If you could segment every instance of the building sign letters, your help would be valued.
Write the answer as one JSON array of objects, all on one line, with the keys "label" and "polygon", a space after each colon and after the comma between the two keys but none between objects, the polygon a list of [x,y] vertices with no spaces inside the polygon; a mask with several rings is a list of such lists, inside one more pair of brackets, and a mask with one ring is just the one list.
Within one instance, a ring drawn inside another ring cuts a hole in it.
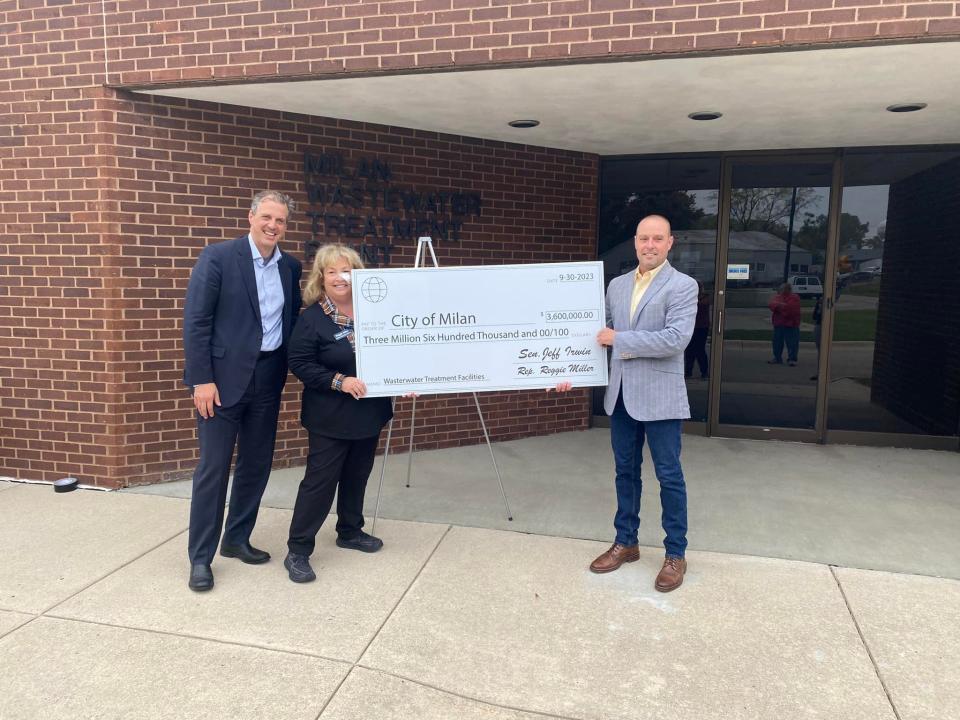
[{"label": "building sign letters", "polygon": [[309,261],[324,242],[343,242],[357,249],[364,261],[372,265],[389,265],[394,242],[414,242],[419,236],[430,236],[436,241],[459,241],[463,224],[469,217],[479,217],[481,213],[480,193],[450,189],[438,190],[403,187],[394,184],[392,169],[387,162],[375,157],[362,157],[352,164],[340,153],[314,153],[307,151],[304,155],[304,179],[309,208],[305,213],[311,222],[311,238],[307,241],[304,254]]}]

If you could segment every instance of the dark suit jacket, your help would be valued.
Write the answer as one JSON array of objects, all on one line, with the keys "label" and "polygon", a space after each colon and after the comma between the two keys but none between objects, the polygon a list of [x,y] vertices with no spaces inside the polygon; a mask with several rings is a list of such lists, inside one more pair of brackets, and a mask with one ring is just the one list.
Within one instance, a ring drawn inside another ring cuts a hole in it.
[{"label": "dark suit jacket", "polygon": [[337,337],[341,330],[324,312],[320,304],[316,303],[304,310],[291,339],[289,353],[290,370],[302,381],[304,387],[301,408],[301,422],[309,432],[339,439],[359,439],[377,436],[392,416],[392,402],[386,397],[356,399],[349,394],[331,389],[333,378],[339,372],[346,376],[356,376],[355,354],[348,337]]},{"label": "dark suit jacket", "polygon": [[[185,359],[184,382],[189,386],[213,382],[217,384],[222,407],[230,407],[239,401],[249,384],[259,355],[263,333],[255,275],[248,237],[243,237],[207,246],[201,253],[191,274],[184,310],[184,343]],[[281,354],[285,354],[285,348],[301,308],[300,281],[302,270],[301,262],[284,252],[277,264],[284,295]],[[279,393],[285,384],[287,372],[286,363],[282,363],[282,372],[277,372],[274,389]]]}]

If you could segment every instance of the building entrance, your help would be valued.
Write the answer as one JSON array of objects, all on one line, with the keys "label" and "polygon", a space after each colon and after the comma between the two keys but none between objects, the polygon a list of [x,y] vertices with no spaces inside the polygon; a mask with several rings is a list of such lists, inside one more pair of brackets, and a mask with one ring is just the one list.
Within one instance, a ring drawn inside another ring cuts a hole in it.
[{"label": "building entrance", "polygon": [[792,430],[798,439],[817,440],[823,432],[822,409],[818,413],[818,399],[823,393],[819,364],[823,320],[833,307],[826,294],[828,230],[832,195],[833,157],[812,156],[803,158],[729,158],[725,164],[718,252],[722,260],[717,267],[714,322],[715,368],[709,424],[711,434],[730,435],[752,428],[767,433],[777,430]]},{"label": "building entrance", "polygon": [[599,216],[599,252],[608,280],[637,266],[632,239],[638,219],[653,212],[671,219],[675,240],[669,262],[701,283],[697,327],[686,353],[687,384],[692,416],[686,431],[717,436],[960,449],[960,276],[955,269],[960,266],[960,151],[956,148],[897,148],[893,149],[604,159],[602,168]]}]

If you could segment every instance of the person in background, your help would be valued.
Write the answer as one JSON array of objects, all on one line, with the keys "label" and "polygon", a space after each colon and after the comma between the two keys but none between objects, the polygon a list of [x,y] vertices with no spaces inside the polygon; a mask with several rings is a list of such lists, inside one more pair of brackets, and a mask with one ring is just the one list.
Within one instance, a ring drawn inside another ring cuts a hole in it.
[{"label": "person in background", "polygon": [[691,377],[695,361],[699,368],[701,379],[709,379],[709,360],[706,351],[706,346],[710,325],[710,310],[711,298],[700,281],[697,281],[698,289],[698,298],[697,311],[692,338],[685,351],[685,377]]},{"label": "person in background", "polygon": [[[817,350],[818,366],[819,368],[819,356],[821,344],[822,326],[822,295],[817,297],[815,305],[812,312],[812,318],[814,325],[814,335],[815,345]],[[810,377],[810,381],[818,379],[818,372]]]},{"label": "person in background", "polygon": [[791,284],[784,282],[778,293],[772,297],[768,305],[772,315],[773,334],[772,345],[773,357],[767,364],[782,364],[783,349],[786,344],[788,366],[796,366],[798,358],[799,340],[799,330],[801,315],[800,297],[793,292]]},{"label": "person in background", "polygon": [[336,544],[340,547],[370,553],[381,550],[382,540],[364,532],[363,506],[366,484],[373,465],[380,432],[392,416],[391,398],[365,398],[367,387],[356,375],[351,271],[364,267],[356,251],[342,245],[328,244],[318,250],[304,290],[305,309],[291,339],[288,357],[290,369],[303,384],[301,422],[309,434],[307,466],[298,491],[288,536],[288,553],[284,561],[290,580],[297,583],[311,582],[317,577],[310,564],[316,537],[330,511],[335,492],[337,496]]}]

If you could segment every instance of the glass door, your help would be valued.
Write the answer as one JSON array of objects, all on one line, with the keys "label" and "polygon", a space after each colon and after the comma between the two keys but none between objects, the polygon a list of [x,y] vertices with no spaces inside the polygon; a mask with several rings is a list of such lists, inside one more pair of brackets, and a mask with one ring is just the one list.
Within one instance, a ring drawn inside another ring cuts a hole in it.
[{"label": "glass door", "polygon": [[[638,221],[650,214],[660,214],[670,219],[674,241],[668,260],[674,267],[697,280],[700,290],[696,328],[685,354],[685,373],[691,412],[690,422],[685,424],[685,431],[704,434],[708,418],[709,360],[711,354],[710,327],[714,286],[721,170],[721,157],[682,156],[645,158],[605,159],[601,171],[598,256],[604,263],[606,285],[615,277],[638,267],[634,238]],[[603,416],[604,388],[595,388],[593,401],[594,415]]]},{"label": "glass door", "polygon": [[712,394],[710,434],[747,437],[774,437],[813,440],[821,438],[825,387],[820,378],[822,329],[825,316],[834,307],[828,300],[828,273],[835,272],[835,263],[828,262],[828,242],[835,160],[832,155],[781,158],[761,156],[729,158],[725,164],[720,213],[721,217],[714,336],[719,340]]}]

